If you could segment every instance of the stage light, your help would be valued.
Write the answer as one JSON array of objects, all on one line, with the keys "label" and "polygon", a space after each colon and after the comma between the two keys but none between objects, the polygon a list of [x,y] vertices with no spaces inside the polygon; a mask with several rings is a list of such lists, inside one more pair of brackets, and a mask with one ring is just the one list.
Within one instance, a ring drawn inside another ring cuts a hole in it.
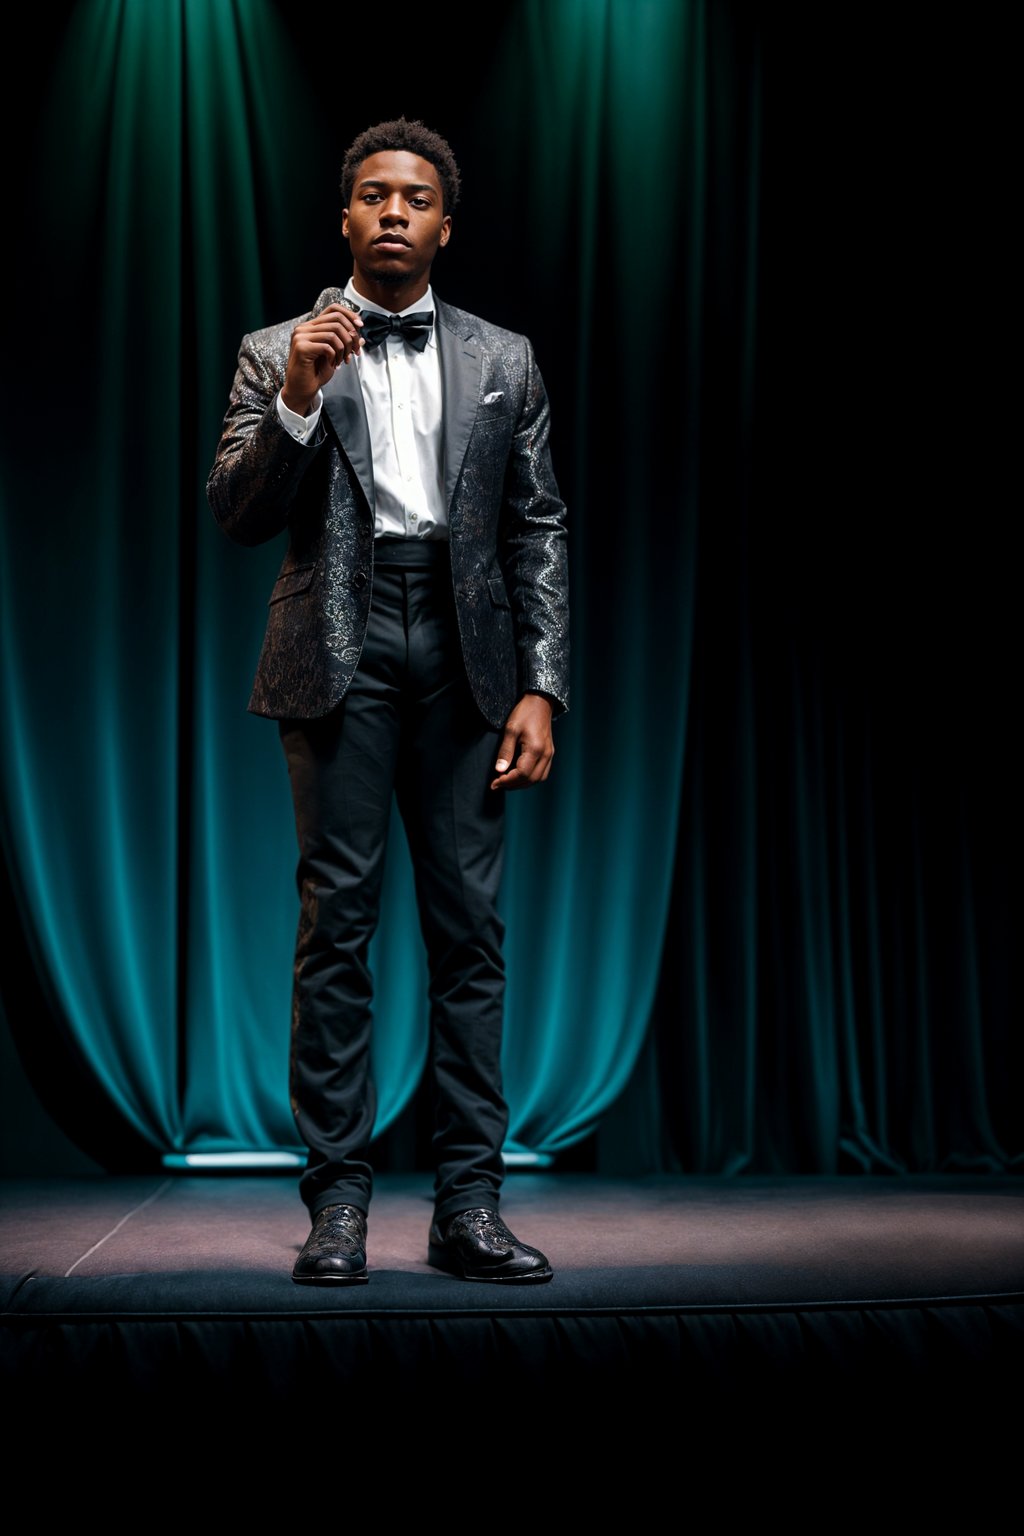
[{"label": "stage light", "polygon": [[245,1168],[258,1169],[303,1167],[306,1155],[287,1151],[250,1151],[246,1152],[219,1152],[173,1153],[164,1154],[162,1161],[164,1168],[177,1170],[200,1169],[238,1169]]},{"label": "stage light", "polygon": [[[301,1168],[305,1165],[306,1153],[278,1150],[274,1151],[241,1151],[219,1152],[167,1153],[162,1156],[162,1166],[170,1170],[183,1171],[198,1169],[250,1169]],[[524,1151],[507,1151],[502,1155],[506,1167],[544,1169],[552,1166],[554,1158],[547,1154]]]}]

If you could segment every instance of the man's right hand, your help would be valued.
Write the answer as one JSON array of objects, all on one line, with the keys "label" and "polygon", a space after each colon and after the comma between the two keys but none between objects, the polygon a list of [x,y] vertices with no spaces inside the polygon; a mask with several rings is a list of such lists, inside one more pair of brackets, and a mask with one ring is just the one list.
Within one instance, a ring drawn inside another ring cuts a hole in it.
[{"label": "man's right hand", "polygon": [[331,303],[315,319],[298,324],[293,330],[285,378],[281,393],[283,404],[298,415],[307,415],[319,389],[331,379],[339,365],[361,350],[361,321],[355,313],[339,304]]}]

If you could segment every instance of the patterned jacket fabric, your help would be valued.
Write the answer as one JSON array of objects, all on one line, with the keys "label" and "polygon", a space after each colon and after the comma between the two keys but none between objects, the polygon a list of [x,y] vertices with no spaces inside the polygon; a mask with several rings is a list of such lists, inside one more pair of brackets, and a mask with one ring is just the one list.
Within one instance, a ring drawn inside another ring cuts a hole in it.
[{"label": "patterned jacket fabric", "polygon": [[[244,336],[221,437],[206,488],[211,508],[224,533],[241,544],[257,545],[287,531],[288,547],[269,599],[269,617],[248,709],[269,718],[314,718],[328,713],[343,697],[359,660],[371,603],[374,556],[373,480],[369,433],[357,367],[341,365],[324,389],[324,406],[313,441],[302,446],[280,424],[275,401],[284,379],[292,330],[334,302],[344,302],[342,289],[326,288],[309,313]],[[444,397],[444,468],[454,593],[466,671],[478,708],[499,729],[524,691],[547,693],[557,715],[569,707],[569,648],[566,509],[559,495],[549,452],[549,404],[529,340],[434,298]]]}]

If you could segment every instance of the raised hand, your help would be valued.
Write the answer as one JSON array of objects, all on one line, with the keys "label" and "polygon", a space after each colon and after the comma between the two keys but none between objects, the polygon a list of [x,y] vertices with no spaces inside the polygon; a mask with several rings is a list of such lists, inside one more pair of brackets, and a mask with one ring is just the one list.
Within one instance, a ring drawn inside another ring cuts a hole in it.
[{"label": "raised hand", "polygon": [[360,350],[362,321],[353,311],[334,302],[313,319],[299,324],[293,330],[282,395],[284,405],[301,416],[307,415],[320,388],[332,378],[337,368]]}]

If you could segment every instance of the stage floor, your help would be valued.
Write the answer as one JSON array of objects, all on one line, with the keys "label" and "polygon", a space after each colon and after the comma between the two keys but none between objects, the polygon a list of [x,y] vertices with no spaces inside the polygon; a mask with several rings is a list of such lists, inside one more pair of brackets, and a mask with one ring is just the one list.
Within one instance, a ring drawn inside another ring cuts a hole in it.
[{"label": "stage floor", "polygon": [[59,1182],[22,1180],[0,1184],[0,1281],[7,1313],[273,1313],[376,1312],[684,1310],[882,1306],[1024,1299],[1024,1180],[972,1176],[604,1179],[587,1174],[511,1174],[506,1182],[502,1216],[519,1236],[548,1253],[555,1279],[538,1287],[470,1284],[435,1271],[425,1262],[431,1188],[429,1178],[379,1177],[369,1217],[369,1285],[353,1287],[296,1286],[289,1271],[309,1229],[293,1175],[182,1174]]},{"label": "stage floor", "polygon": [[[176,1500],[183,1520],[215,1500],[265,1521],[271,1487],[285,1509],[302,1508],[308,1471],[340,1472],[340,1482],[314,1483],[313,1506],[366,1519],[403,1512],[432,1521],[468,1500],[491,1517],[518,1508],[602,1529],[618,1499],[645,1518],[680,1494],[762,1517],[765,1493],[785,1474],[786,1514],[820,1522],[823,1478],[829,1503],[862,1497],[867,1519],[925,1453],[935,1465],[925,1494],[913,1477],[915,1518],[929,1499],[937,1517],[948,1515],[954,1477],[972,1509],[979,1485],[1015,1478],[1014,1415],[1005,1411],[1024,1373],[1024,1181],[990,1176],[609,1179],[583,1174],[515,1173],[507,1179],[502,1213],[515,1232],[551,1257],[554,1280],[530,1287],[471,1284],[432,1270],[425,1261],[432,1192],[429,1178],[380,1177],[370,1212],[367,1286],[296,1286],[289,1271],[309,1229],[293,1175],[200,1174],[6,1183],[0,1187],[0,1380],[14,1412],[6,1446],[17,1467],[32,1468],[43,1433],[67,1473],[53,1492],[77,1513],[84,1488],[96,1496],[132,1481],[149,1509],[157,1476],[160,1508]],[[453,1465],[469,1472],[449,1486],[437,1474]]]}]

